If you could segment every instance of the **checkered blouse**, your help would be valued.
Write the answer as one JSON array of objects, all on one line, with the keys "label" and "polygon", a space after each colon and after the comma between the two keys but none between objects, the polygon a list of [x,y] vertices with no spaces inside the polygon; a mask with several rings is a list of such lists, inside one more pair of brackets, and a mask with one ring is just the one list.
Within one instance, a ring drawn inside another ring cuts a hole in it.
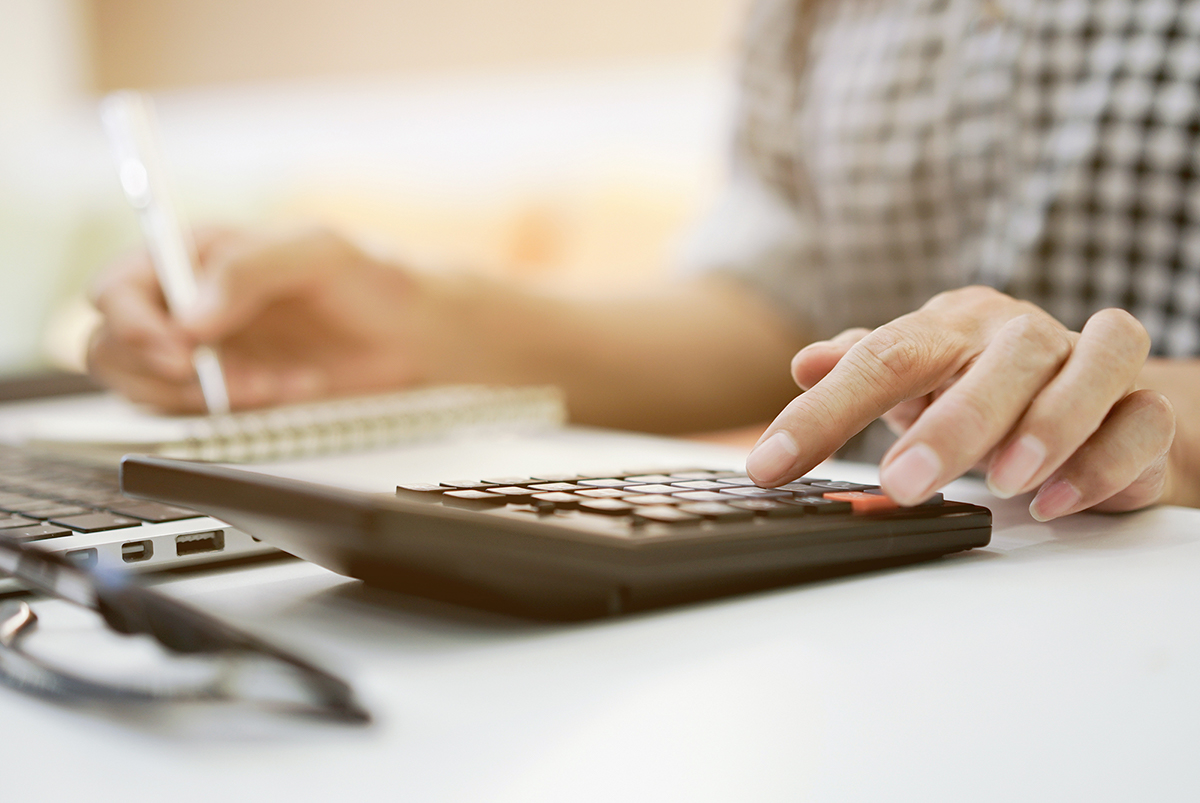
[{"label": "checkered blouse", "polygon": [[875,326],[916,308],[937,291],[982,282],[1038,304],[1074,330],[1098,309],[1119,305],[1145,323],[1159,356],[1200,356],[1200,0],[761,0],[748,19],[732,190],[714,213],[706,268],[734,271],[779,302],[820,337],[857,325]]}]

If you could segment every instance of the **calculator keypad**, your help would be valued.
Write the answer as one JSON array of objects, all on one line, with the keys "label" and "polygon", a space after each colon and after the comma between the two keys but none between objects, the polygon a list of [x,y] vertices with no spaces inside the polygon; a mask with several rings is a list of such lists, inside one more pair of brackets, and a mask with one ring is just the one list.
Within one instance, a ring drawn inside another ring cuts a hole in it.
[{"label": "calculator keypad", "polygon": [[[397,486],[397,497],[467,508],[501,510],[529,515],[602,517],[610,523],[623,521],[633,533],[650,525],[690,526],[739,521],[776,520],[805,516],[856,515],[881,515],[900,507],[876,486],[807,476],[776,489],[759,488],[748,476],[737,472],[690,469],[676,472],[645,472],[596,477],[561,475],[538,477],[506,477],[489,480],[462,480],[431,484],[406,484]],[[937,493],[924,505],[940,505],[945,500]]]}]

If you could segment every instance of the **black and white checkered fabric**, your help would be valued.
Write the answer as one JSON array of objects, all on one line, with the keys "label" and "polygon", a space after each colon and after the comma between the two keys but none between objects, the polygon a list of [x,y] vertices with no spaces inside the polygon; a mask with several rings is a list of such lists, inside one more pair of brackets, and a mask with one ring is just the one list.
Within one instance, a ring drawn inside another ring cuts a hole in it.
[{"label": "black and white checkered fabric", "polygon": [[1200,356],[1200,0],[763,0],[752,11],[747,30],[734,176],[730,192],[714,214],[704,268],[735,271],[783,305],[819,337],[853,326],[875,326],[918,307],[939,290],[980,282],[1038,304],[1074,330],[1098,309],[1114,306],[1131,310],[1150,331],[1155,355]]}]

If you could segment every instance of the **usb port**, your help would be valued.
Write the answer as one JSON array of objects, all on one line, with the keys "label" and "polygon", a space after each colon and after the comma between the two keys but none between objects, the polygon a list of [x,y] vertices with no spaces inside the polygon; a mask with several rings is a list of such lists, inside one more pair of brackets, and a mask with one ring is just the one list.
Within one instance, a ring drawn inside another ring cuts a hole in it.
[{"label": "usb port", "polygon": [[123,561],[127,563],[132,563],[144,561],[150,559],[153,554],[153,545],[151,541],[146,540],[123,543],[121,547],[121,553]]},{"label": "usb port", "polygon": [[98,559],[98,554],[96,548],[88,548],[69,551],[64,554],[64,558],[75,565],[85,568],[92,568],[96,566]]},{"label": "usb port", "polygon": [[176,555],[180,557],[198,554],[223,551],[225,544],[223,531],[207,532],[175,536]]}]

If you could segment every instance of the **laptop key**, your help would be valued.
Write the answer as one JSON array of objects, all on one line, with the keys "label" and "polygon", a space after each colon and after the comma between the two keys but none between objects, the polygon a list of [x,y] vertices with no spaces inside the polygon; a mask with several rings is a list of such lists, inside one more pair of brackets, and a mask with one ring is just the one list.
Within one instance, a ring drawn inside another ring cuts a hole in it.
[{"label": "laptop key", "polygon": [[4,494],[0,496],[0,510],[12,512],[16,512],[25,507],[33,507],[46,502],[48,500],[44,498],[31,496],[23,494]]},{"label": "laptop key", "polygon": [[74,516],[94,512],[92,509],[74,505],[60,504],[50,506],[26,508],[20,512],[33,519],[46,520],[67,516]]},{"label": "laptop key", "polygon": [[85,515],[68,516],[50,520],[50,524],[66,527],[81,532],[88,533],[140,526],[142,522],[135,519],[110,513],[90,513]]},{"label": "laptop key", "polygon": [[11,528],[0,531],[3,536],[20,541],[34,541],[65,536],[75,534],[72,530],[47,524],[35,524],[30,526]]},{"label": "laptop key", "polygon": [[198,517],[202,515],[194,511],[154,502],[128,502],[121,504],[107,506],[108,511],[121,515],[136,518],[149,523],[159,523],[183,520]]},{"label": "laptop key", "polygon": [[7,529],[40,524],[37,520],[18,514],[0,514],[0,530],[9,530]]}]

